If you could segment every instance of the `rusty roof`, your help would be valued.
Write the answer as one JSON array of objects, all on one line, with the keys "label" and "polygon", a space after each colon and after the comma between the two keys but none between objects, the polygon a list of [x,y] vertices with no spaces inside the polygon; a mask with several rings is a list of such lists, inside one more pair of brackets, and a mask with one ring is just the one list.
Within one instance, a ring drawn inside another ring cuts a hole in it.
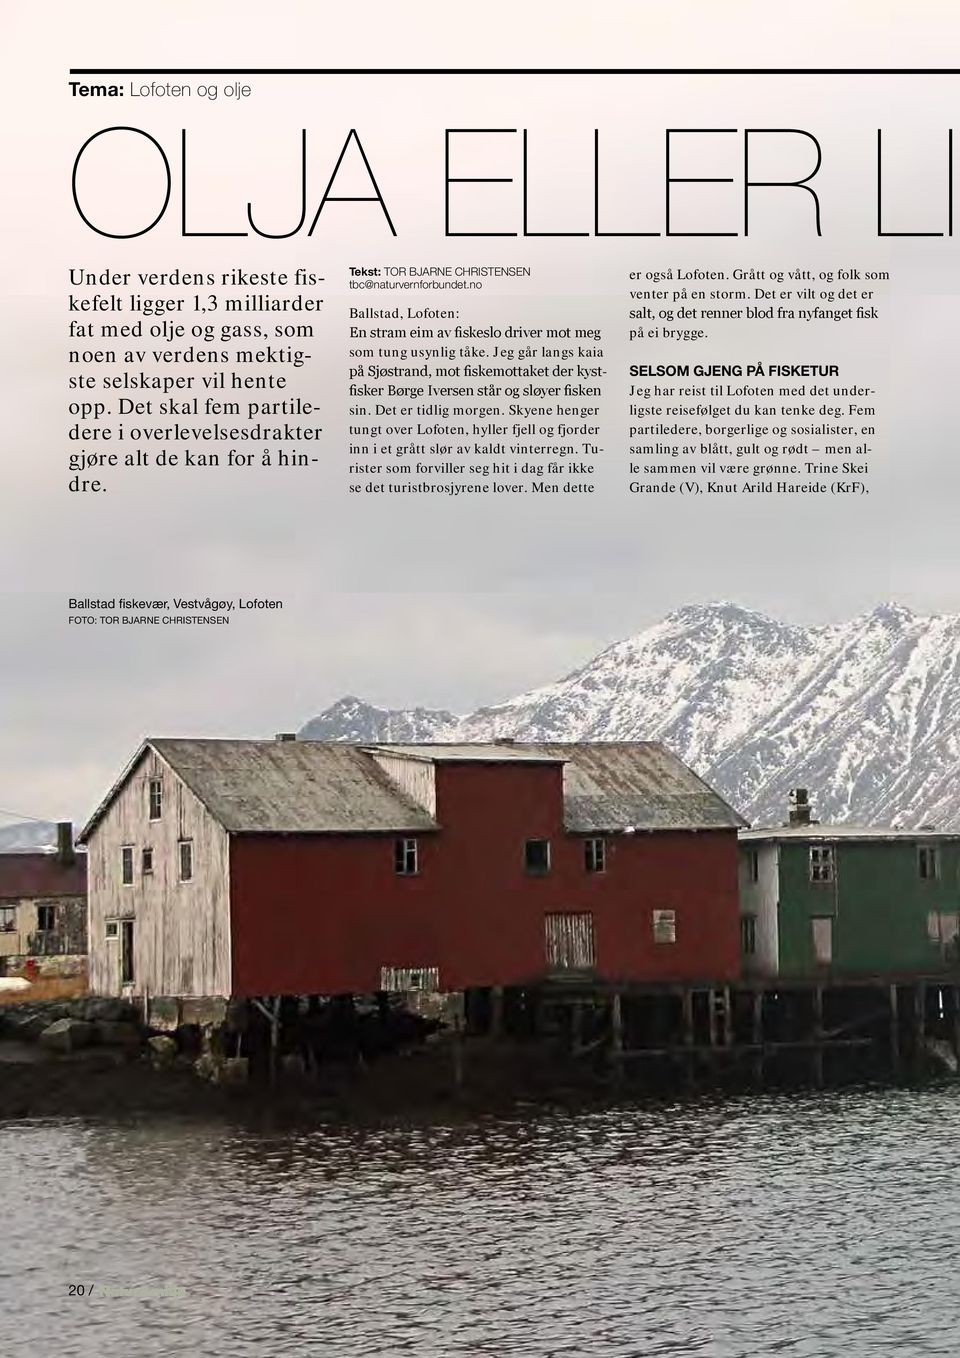
[{"label": "rusty roof", "polygon": [[0,854],[0,900],[86,896],[86,855],[78,854],[72,864],[62,864],[54,852],[20,853]]}]

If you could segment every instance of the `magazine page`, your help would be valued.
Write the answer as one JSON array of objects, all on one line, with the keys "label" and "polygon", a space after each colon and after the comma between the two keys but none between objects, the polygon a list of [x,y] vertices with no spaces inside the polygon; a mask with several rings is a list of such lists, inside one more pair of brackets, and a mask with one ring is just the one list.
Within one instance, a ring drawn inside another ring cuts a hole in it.
[{"label": "magazine page", "polygon": [[13,4],[5,13],[4,441],[0,519],[0,1196],[9,1224],[2,1294],[6,1348],[32,1354],[584,1355],[947,1354],[957,1346],[960,1303],[939,1255],[960,1229],[955,1153],[960,1055],[960,612],[957,543],[957,19],[949,5],[657,3],[319,6],[297,1]]}]

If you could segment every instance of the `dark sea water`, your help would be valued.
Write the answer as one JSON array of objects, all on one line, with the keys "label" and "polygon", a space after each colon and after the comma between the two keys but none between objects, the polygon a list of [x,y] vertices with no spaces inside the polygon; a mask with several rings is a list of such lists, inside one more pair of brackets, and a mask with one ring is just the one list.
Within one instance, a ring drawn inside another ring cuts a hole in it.
[{"label": "dark sea water", "polygon": [[[401,1123],[371,1128],[271,1128],[178,1121],[126,1125],[47,1121],[0,1124],[1,1354],[117,1358],[295,1355],[358,1358],[362,1355],[561,1355],[579,1358],[793,1355],[798,1358],[960,1354],[960,1086],[943,1089],[811,1093],[652,1104],[587,1112],[524,1110],[510,1117]],[[93,1285],[93,1296],[68,1296],[69,1284]]]}]

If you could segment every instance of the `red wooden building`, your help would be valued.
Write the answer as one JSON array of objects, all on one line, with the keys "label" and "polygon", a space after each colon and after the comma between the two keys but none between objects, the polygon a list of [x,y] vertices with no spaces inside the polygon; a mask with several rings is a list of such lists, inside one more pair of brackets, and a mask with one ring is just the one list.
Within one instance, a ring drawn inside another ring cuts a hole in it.
[{"label": "red wooden building", "polygon": [[147,740],[84,830],[89,862],[91,984],[97,992],[182,996],[257,996],[525,985],[557,972],[584,972],[612,982],[729,981],[739,974],[737,831],[743,820],[666,748],[652,743],[361,746],[279,738],[275,741]]}]

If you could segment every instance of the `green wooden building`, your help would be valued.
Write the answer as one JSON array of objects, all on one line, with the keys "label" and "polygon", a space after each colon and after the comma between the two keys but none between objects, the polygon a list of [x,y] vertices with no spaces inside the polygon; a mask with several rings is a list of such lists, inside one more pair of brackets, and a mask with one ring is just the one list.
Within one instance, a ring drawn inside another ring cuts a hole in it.
[{"label": "green wooden building", "polygon": [[796,977],[876,975],[927,975],[960,970],[960,834],[822,824],[809,821],[805,793],[794,803],[790,825],[741,832],[739,869],[743,975]]}]

